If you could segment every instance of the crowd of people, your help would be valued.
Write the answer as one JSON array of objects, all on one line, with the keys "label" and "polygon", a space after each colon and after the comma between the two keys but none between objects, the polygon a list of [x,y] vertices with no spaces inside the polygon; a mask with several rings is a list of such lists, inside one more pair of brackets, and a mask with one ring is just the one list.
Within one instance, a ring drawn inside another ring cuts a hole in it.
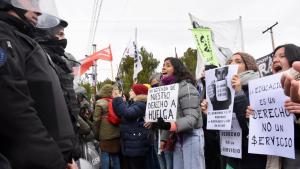
[{"label": "crowd of people", "polygon": [[[68,26],[67,22],[45,13],[48,9],[37,9],[35,3],[40,3],[32,0],[25,1],[15,0],[0,0],[0,93],[1,97],[0,128],[0,168],[7,169],[77,169],[81,165],[77,162],[81,158],[86,158],[93,164],[101,161],[100,169],[225,169],[229,168],[240,169],[295,169],[300,168],[300,122],[299,118],[300,110],[300,87],[299,80],[287,73],[282,74],[281,84],[285,94],[289,97],[284,106],[294,117],[295,159],[284,158],[275,156],[248,153],[249,118],[253,115],[253,109],[249,100],[248,81],[262,77],[253,55],[242,52],[237,52],[227,59],[226,65],[238,65],[238,70],[231,80],[232,87],[235,91],[233,109],[242,131],[242,158],[237,158],[222,156],[220,148],[220,136],[218,130],[209,130],[207,126],[208,98],[212,101],[216,110],[220,109],[221,102],[229,106],[232,100],[217,101],[215,93],[206,91],[207,87],[213,92],[215,85],[206,86],[204,75],[198,83],[180,59],[171,57],[165,58],[161,72],[149,76],[149,84],[132,84],[128,99],[124,95],[117,84],[106,84],[100,88],[94,103],[89,101],[85,88],[81,87],[74,89],[73,82],[73,69],[78,63],[70,53],[65,52],[67,41],[64,35],[64,29]],[[145,122],[145,115],[147,104],[148,89],[177,83],[179,87],[177,101],[176,122],[167,122],[160,116],[156,122]],[[272,59],[272,73],[276,74],[293,68],[296,72],[300,72],[300,47],[293,44],[286,44],[277,47],[273,52]],[[87,142],[92,142],[99,159],[89,160],[82,146]],[[215,71],[216,77],[222,80],[229,72],[225,68],[222,72]],[[206,65],[204,70],[215,69],[216,65]]]}]

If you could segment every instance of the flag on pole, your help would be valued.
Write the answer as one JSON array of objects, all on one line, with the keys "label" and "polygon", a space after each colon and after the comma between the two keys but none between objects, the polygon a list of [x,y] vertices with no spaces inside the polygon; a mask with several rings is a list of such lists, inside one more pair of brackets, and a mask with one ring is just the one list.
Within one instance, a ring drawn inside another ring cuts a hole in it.
[{"label": "flag on pole", "polygon": [[134,50],[135,48],[134,53],[134,69],[133,80],[136,81],[137,79],[138,74],[141,70],[142,72],[143,67],[142,66],[142,56],[141,56],[139,51],[138,50],[137,44],[134,42],[133,41]]},{"label": "flag on pole", "polygon": [[133,78],[134,82],[136,82],[138,73],[143,70],[142,63],[142,57],[139,51],[136,43],[135,42],[131,42],[125,50],[124,54],[125,56],[129,56],[134,58],[134,69]]},{"label": "flag on pole", "polygon": [[93,64],[93,62],[98,60],[99,59],[108,61],[112,61],[112,54],[111,49],[109,44],[109,47],[103,49],[99,51],[94,53],[86,58],[80,61],[81,65],[80,70],[80,75],[84,74]]},{"label": "flag on pole", "polygon": [[[211,30],[212,42],[212,47],[213,49],[219,65],[222,66],[226,63],[227,58],[231,56],[234,52],[243,51],[244,47],[243,48],[243,43],[242,26],[241,17],[235,20],[231,20],[215,22],[204,21],[200,20],[191,14],[189,14],[193,28],[207,28]],[[199,72],[196,72],[196,78],[198,79],[201,77]],[[197,63],[197,67],[208,63],[199,63],[197,60],[198,65]],[[203,57],[200,51],[198,51],[198,55],[199,57]],[[195,68],[199,70],[202,68]],[[198,60],[198,56],[197,59]]]}]

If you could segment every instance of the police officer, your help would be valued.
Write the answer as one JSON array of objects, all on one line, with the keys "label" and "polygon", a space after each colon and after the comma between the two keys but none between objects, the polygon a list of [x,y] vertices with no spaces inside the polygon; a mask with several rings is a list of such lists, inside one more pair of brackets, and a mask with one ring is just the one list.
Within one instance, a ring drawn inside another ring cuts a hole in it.
[{"label": "police officer", "polygon": [[[55,6],[54,1],[48,0],[0,0],[0,139],[0,151],[10,162],[12,168],[23,169],[33,169],[37,168],[50,169],[65,169],[71,161],[71,153],[73,148],[72,141],[74,134],[67,107],[63,96],[58,77],[55,72],[53,63],[51,60],[36,42],[29,37],[34,31],[34,26],[45,27],[49,27],[57,25],[59,21],[55,16],[55,8],[51,12],[51,7]],[[48,13],[43,13],[45,6]]]},{"label": "police officer", "polygon": [[65,21],[61,19],[59,25],[51,28],[43,29],[36,29],[35,35],[35,39],[47,53],[50,57],[54,64],[56,72],[60,81],[64,97],[67,104],[68,109],[72,124],[76,134],[76,138],[73,140],[74,150],[72,154],[72,157],[77,160],[81,155],[79,143],[79,138],[78,133],[79,127],[78,125],[79,105],[76,99],[76,95],[74,90],[73,83],[74,77],[73,72],[73,68],[74,64],[81,64],[77,62],[73,56],[66,55],[65,50],[67,44],[67,40],[65,37],[64,30],[69,24]]}]

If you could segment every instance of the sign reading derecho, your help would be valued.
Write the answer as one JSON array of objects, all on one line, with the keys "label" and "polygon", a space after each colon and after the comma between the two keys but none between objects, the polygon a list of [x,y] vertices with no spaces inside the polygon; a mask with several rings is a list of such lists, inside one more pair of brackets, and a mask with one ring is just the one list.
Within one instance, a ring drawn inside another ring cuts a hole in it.
[{"label": "sign reading derecho", "polygon": [[176,84],[174,84],[163,86],[153,88],[149,89],[147,99],[147,104],[145,116],[145,121],[148,122],[156,122],[158,117],[162,117],[165,121],[171,122],[176,121],[177,106],[179,85],[177,82]]},{"label": "sign reading derecho", "polygon": [[256,154],[263,154],[280,156],[290,158],[295,158],[294,142],[294,132],[293,115],[290,115],[288,111],[284,107],[284,102],[288,97],[285,96],[283,90],[281,86],[280,80],[282,73],[254,80],[249,82],[249,88],[250,104],[254,110],[254,115],[250,117],[248,152]]},{"label": "sign reading derecho", "polygon": [[209,70],[205,72],[206,84],[206,97],[208,102],[207,125],[207,129],[222,130],[231,130],[232,115],[234,99],[235,91],[232,87],[231,82],[233,75],[237,74],[238,65],[230,65],[223,67]]},{"label": "sign reading derecho", "polygon": [[220,137],[221,155],[229,157],[238,158],[242,158],[242,150],[241,146],[242,138],[242,132],[235,113],[233,113],[232,116],[232,129],[227,131],[220,131]]}]

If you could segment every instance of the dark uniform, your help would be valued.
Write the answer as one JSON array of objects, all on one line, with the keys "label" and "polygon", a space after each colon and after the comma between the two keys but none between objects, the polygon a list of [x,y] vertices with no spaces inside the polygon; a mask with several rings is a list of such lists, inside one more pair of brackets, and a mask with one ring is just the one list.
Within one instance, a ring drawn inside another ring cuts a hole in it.
[{"label": "dark uniform", "polygon": [[53,68],[53,63],[46,55],[39,45],[29,37],[25,35],[29,29],[27,29],[26,23],[4,12],[0,12],[0,105],[0,152],[7,157],[13,168],[22,169],[66,169],[66,163],[64,158],[69,160],[67,154],[73,149],[71,140],[74,135],[67,108],[62,92],[58,78]]},{"label": "dark uniform", "polygon": [[59,79],[60,83],[67,106],[69,113],[70,118],[73,126],[73,128],[76,133],[76,138],[74,138],[73,142],[74,150],[70,155],[76,160],[81,156],[81,152],[79,144],[79,139],[78,132],[79,128],[78,123],[78,117],[80,109],[79,104],[77,101],[75,92],[73,86],[74,74],[73,76],[72,71],[73,73],[71,60],[65,56],[65,49],[67,41],[66,39],[60,40],[52,38],[47,37],[47,31],[43,31],[44,33],[40,36],[35,38],[36,40],[46,52],[50,57],[54,64],[54,67]]}]

